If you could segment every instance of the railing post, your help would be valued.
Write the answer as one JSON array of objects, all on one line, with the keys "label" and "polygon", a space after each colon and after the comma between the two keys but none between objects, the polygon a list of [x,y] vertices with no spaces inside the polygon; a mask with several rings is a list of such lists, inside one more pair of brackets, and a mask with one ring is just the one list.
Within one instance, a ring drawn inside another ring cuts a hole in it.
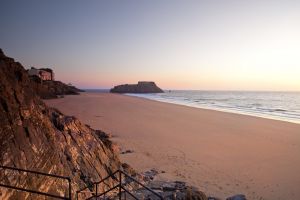
[{"label": "railing post", "polygon": [[119,172],[119,182],[120,180],[119,185],[119,200],[121,200],[121,188],[122,184],[121,186],[122,182],[122,175],[120,170]]},{"label": "railing post", "polygon": [[97,200],[98,192],[98,184],[96,184],[96,198]]},{"label": "railing post", "polygon": [[[69,199],[70,200],[72,199],[72,191],[71,180],[72,179],[68,178],[69,188],[69,197],[68,195]],[[78,196],[77,197],[78,199]]]}]

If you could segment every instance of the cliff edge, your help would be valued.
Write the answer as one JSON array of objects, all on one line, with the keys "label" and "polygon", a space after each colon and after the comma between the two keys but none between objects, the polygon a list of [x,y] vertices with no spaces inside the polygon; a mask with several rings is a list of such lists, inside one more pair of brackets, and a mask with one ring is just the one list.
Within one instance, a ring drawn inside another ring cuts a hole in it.
[{"label": "cliff edge", "polygon": [[[87,186],[93,181],[97,181],[102,179],[112,172],[120,168],[120,162],[116,152],[114,144],[106,137],[103,136],[103,132],[92,129],[84,124],[74,117],[65,115],[55,109],[47,107],[38,96],[35,92],[31,81],[26,71],[21,64],[6,56],[0,51],[0,156],[0,165],[9,166],[65,176],[71,176],[73,193],[80,188]],[[37,177],[24,173],[7,170],[1,170],[0,175],[1,183],[50,193],[59,195],[63,195],[67,186],[52,178]],[[15,190],[0,188],[0,199],[39,199],[39,197],[33,194],[18,192]],[[112,186],[113,182],[106,183]]]},{"label": "cliff edge", "polygon": [[84,92],[84,91],[79,89],[74,86],[70,85],[68,85],[60,81],[48,80],[44,81],[39,78],[40,77],[34,76],[29,76],[30,80],[31,80],[33,89],[34,89],[36,94],[37,94],[43,99],[50,99],[57,98],[61,97],[65,95],[79,95],[79,92]]},{"label": "cliff edge", "polygon": [[115,93],[163,93],[163,90],[158,87],[155,83],[156,82],[153,82],[139,81],[138,84],[125,84],[116,86],[110,90],[110,92]]}]

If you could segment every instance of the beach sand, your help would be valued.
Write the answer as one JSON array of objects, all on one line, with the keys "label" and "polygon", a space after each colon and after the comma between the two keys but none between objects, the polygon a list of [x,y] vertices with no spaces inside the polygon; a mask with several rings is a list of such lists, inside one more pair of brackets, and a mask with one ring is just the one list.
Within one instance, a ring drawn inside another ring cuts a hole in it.
[{"label": "beach sand", "polygon": [[47,104],[60,110],[65,114],[76,116],[83,122],[96,129],[100,129],[116,136],[112,139],[119,144],[122,150],[131,150],[135,152],[121,155],[122,161],[129,164],[138,171],[142,172],[153,168],[165,172],[158,175],[158,179],[182,180],[197,187],[209,195],[224,198],[239,193],[245,194],[250,199],[282,200],[283,199],[296,200],[300,199],[300,125],[291,123],[217,111],[195,108],[160,102],[117,94],[99,93],[83,93],[77,96],[66,96],[62,99],[46,100]]}]

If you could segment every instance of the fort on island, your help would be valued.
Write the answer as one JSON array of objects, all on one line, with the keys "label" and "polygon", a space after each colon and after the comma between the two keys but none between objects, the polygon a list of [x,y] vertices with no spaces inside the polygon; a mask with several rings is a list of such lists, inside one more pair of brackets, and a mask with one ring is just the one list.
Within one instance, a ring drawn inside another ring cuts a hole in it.
[{"label": "fort on island", "polygon": [[154,83],[156,82],[150,81],[140,81],[136,84],[125,84],[116,86],[110,90],[110,92],[115,93],[161,93],[165,92]]}]

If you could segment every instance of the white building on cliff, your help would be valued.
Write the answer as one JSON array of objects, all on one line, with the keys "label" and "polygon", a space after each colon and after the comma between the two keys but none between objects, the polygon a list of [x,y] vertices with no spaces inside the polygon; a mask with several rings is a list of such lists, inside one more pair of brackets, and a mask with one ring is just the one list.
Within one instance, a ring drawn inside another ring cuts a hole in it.
[{"label": "white building on cliff", "polygon": [[54,73],[52,69],[48,68],[43,68],[37,69],[33,67],[31,67],[28,71],[29,76],[37,76],[43,80],[52,80],[53,82],[54,78]]}]

